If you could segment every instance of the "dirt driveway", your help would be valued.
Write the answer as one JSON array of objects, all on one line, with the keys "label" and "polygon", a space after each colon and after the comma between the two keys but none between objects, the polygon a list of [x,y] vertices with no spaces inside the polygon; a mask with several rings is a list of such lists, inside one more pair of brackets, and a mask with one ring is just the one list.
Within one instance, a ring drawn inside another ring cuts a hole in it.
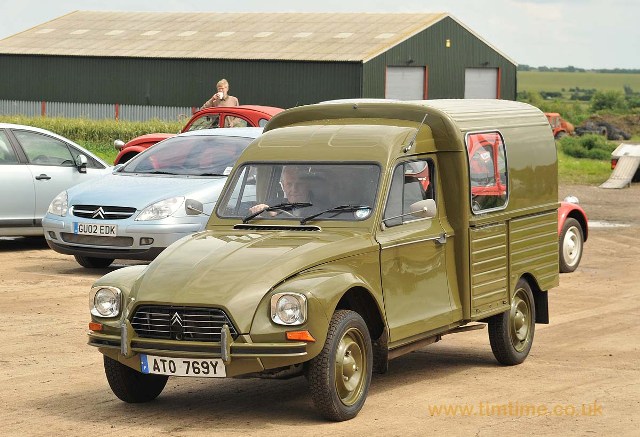
[{"label": "dirt driveway", "polygon": [[51,252],[40,239],[0,239],[0,436],[104,436],[301,435],[400,436],[413,435],[484,436],[517,434],[534,436],[638,435],[640,399],[640,184],[626,190],[606,191],[593,187],[562,187],[559,195],[576,194],[593,221],[624,223],[627,227],[592,227],[582,262],[577,272],[561,276],[561,286],[550,292],[551,325],[538,325],[532,352],[524,364],[513,367],[500,367],[491,354],[486,330],[447,336],[440,342],[392,361],[388,374],[375,376],[365,408],[354,420],[342,423],[325,423],[312,407],[303,378],[281,381],[240,379],[214,380],[173,379],[156,402],[142,405],[123,404],[110,391],[103,373],[101,355],[85,343],[88,318],[88,290],[94,280],[109,270],[86,271],[68,257]]}]

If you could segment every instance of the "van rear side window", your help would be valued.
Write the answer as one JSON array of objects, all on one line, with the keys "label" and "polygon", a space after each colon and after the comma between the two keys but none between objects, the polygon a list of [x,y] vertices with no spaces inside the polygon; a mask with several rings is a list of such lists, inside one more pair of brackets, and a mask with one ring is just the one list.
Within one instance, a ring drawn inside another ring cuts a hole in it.
[{"label": "van rear side window", "polygon": [[506,207],[508,196],[508,178],[506,162],[506,155],[504,141],[498,132],[469,133],[466,138],[466,145],[468,154],[471,190],[471,205],[473,213],[479,213]]}]

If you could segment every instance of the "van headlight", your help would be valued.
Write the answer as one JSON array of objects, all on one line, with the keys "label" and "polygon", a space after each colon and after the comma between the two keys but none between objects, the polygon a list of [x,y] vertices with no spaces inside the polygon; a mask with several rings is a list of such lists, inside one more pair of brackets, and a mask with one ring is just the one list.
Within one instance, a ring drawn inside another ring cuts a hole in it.
[{"label": "van headlight", "polygon": [[66,191],[63,191],[54,198],[50,204],[47,211],[52,214],[63,217],[67,215],[68,209],[68,195]]},{"label": "van headlight", "polygon": [[307,311],[307,300],[305,295],[298,293],[276,293],[271,298],[271,320],[276,324],[289,326],[296,325],[300,325],[306,323]]},{"label": "van headlight", "polygon": [[120,314],[121,306],[121,297],[122,293],[121,290],[115,287],[104,286],[100,287],[94,287],[91,289],[90,306],[90,311],[92,315],[100,317],[115,317]]},{"label": "van headlight", "polygon": [[174,214],[183,203],[186,198],[179,196],[160,201],[146,207],[138,216],[135,220],[138,221],[157,220],[166,218]]}]

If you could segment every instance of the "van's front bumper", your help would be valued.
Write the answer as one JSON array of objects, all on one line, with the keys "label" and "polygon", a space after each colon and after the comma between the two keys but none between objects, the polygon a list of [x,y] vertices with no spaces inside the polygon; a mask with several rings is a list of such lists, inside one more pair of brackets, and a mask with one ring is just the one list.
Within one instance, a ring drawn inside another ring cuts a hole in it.
[{"label": "van's front bumper", "polygon": [[220,342],[185,341],[177,340],[165,340],[137,337],[128,321],[121,329],[120,335],[116,335],[90,331],[88,344],[99,348],[102,353],[136,370],[141,371],[141,362],[138,354],[146,354],[171,358],[221,358],[225,364],[227,376],[234,376],[302,363],[308,359],[307,343],[303,342],[264,343],[253,343],[249,335],[239,335],[234,340],[229,333],[224,331]]}]

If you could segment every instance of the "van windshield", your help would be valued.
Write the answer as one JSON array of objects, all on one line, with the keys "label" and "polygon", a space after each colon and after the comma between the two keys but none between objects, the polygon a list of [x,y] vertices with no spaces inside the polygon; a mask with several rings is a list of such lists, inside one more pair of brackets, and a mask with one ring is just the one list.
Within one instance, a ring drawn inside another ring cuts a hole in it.
[{"label": "van windshield", "polygon": [[297,220],[314,215],[314,220],[338,220],[355,221],[368,219],[373,212],[380,178],[380,167],[376,164],[322,163],[255,163],[241,166],[236,172],[217,208],[217,215],[224,218],[238,218],[248,220],[275,219]]}]

